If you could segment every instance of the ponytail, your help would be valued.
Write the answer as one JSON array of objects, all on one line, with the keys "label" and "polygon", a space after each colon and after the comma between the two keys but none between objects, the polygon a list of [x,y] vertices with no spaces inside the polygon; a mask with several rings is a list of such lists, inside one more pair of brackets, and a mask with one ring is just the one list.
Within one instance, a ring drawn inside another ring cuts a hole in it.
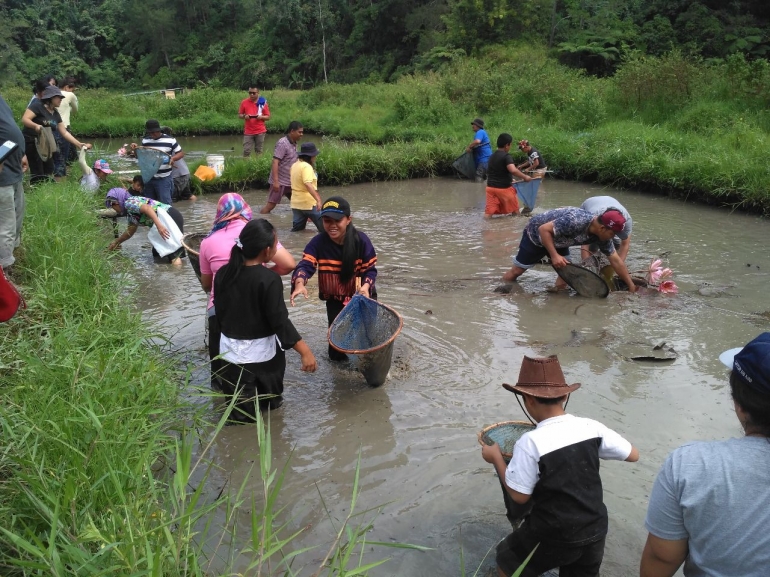
[{"label": "ponytail", "polygon": [[343,284],[348,282],[355,276],[355,264],[360,252],[360,238],[355,227],[351,223],[347,226],[345,238],[343,243],[342,260],[342,264],[340,274],[340,280]]}]

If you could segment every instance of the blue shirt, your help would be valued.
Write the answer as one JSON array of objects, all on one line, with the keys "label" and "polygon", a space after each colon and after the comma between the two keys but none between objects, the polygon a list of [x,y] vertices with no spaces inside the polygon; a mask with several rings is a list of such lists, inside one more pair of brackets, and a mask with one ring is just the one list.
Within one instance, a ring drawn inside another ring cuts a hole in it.
[{"label": "blue shirt", "polygon": [[476,166],[487,163],[492,154],[492,150],[489,137],[485,130],[480,129],[476,131],[474,139],[480,141],[479,145],[472,149]]}]

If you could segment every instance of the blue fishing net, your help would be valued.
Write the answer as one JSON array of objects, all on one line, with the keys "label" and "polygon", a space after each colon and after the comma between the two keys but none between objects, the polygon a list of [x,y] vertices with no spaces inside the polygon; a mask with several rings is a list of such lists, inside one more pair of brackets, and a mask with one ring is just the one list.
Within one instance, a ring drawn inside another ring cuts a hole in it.
[{"label": "blue fishing net", "polygon": [[329,341],[332,346],[345,353],[359,355],[359,368],[370,386],[379,386],[385,382],[391,364],[393,339],[401,331],[402,319],[396,312],[372,299],[356,293],[336,318],[329,330]]},{"label": "blue fishing net", "polygon": [[139,167],[143,181],[147,182],[155,176],[162,165],[167,164],[170,160],[168,156],[163,152],[159,150],[150,148],[140,147],[135,150]]},{"label": "blue fishing net", "polygon": [[534,178],[528,182],[517,182],[513,184],[518,196],[529,209],[534,209],[539,188],[542,179],[538,178]]}]

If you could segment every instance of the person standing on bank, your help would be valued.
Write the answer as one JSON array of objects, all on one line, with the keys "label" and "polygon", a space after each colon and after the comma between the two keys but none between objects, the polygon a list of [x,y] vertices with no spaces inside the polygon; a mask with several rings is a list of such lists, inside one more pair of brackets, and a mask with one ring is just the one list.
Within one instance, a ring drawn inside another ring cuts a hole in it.
[{"label": "person standing on bank", "polygon": [[513,159],[509,153],[513,140],[511,134],[503,133],[497,138],[497,151],[493,153],[488,162],[488,178],[486,188],[486,202],[484,218],[488,219],[495,215],[504,215],[511,214],[516,215],[520,212],[516,191],[512,185],[512,175],[529,182],[533,179],[518,170]]},{"label": "person standing on bank", "polygon": [[[597,196],[586,199],[581,206],[581,208],[595,215],[599,215],[603,213],[607,210],[614,207],[621,212],[626,220],[623,230],[617,233],[613,239],[613,243],[617,252],[621,259],[625,262],[630,248],[630,242],[633,224],[632,218],[629,213],[615,198],[608,196]],[[598,245],[592,244],[581,246],[581,257],[583,260],[598,250]]]},{"label": "person standing on bank", "polygon": [[557,566],[561,577],[598,577],[603,557],[608,525],[608,513],[603,501],[603,490],[600,472],[600,459],[636,462],[639,458],[639,451],[616,432],[596,421],[567,414],[564,408],[571,393],[581,387],[579,383],[567,384],[556,355],[546,358],[532,358],[524,356],[516,385],[502,384],[506,388],[522,399],[524,409],[536,424],[536,428],[522,435],[515,445],[510,463],[506,465],[498,444],[482,445],[482,459],[493,465],[513,506],[506,500],[509,519],[513,526],[523,516],[523,523],[497,545],[496,559],[499,577],[510,577],[537,546],[521,577],[536,577]]},{"label": "person standing on bank", "polygon": [[672,577],[684,563],[683,574],[688,577],[766,577],[770,571],[770,415],[770,332],[764,332],[742,348],[725,351],[718,358],[731,369],[729,383],[734,411],[744,433],[743,437],[719,441],[688,443],[674,450],[666,459],[653,485],[645,523],[649,532],[641,560],[640,577]]},{"label": "person standing on bank", "polygon": [[15,261],[13,250],[19,246],[25,209],[25,200],[23,184],[23,176],[28,167],[27,158],[25,154],[25,138],[16,123],[10,108],[4,99],[0,96],[0,144],[9,141],[14,142],[17,146],[16,150],[9,154],[3,163],[0,173],[0,265],[7,273]]},{"label": "person standing on bank", "polygon": [[296,147],[303,135],[304,131],[302,124],[298,121],[292,121],[289,125],[285,136],[278,140],[275,146],[271,167],[270,175],[268,179],[269,191],[267,203],[260,211],[261,214],[269,214],[281,200],[284,195],[291,200],[291,168],[298,158]]},{"label": "person standing on bank", "polygon": [[[326,302],[328,326],[332,324],[345,305],[356,292],[376,300],[377,294],[375,283],[377,275],[376,264],[377,258],[375,250],[367,235],[355,228],[352,224],[350,205],[343,197],[334,196],[327,199],[322,205],[321,214],[324,231],[313,238],[305,247],[303,256],[292,275],[290,304],[294,306],[296,297],[301,294],[307,299],[308,293],[306,285],[318,268],[319,299]],[[347,355],[336,350],[329,345],[328,352],[331,361],[347,361]],[[360,288],[356,287],[360,281]]]},{"label": "person standing on bank", "polygon": [[[175,161],[184,157],[184,152],[175,138],[162,132],[160,122],[155,119],[148,119],[145,125],[146,133],[142,140],[141,146],[160,150],[169,158],[168,162],[161,165],[158,171],[149,181],[144,183],[144,196],[170,206],[173,201],[173,182],[172,173]],[[133,142],[130,147],[135,150],[138,146]]]},{"label": "person standing on bank", "polygon": [[488,161],[492,154],[491,142],[487,133],[484,129],[484,121],[480,118],[476,118],[471,122],[471,127],[475,134],[473,139],[466,149],[466,152],[473,154],[476,168],[476,178],[479,183],[487,178],[487,173]]},{"label": "person standing on bank", "polygon": [[305,230],[308,217],[312,221],[320,234],[324,231],[321,218],[321,198],[318,191],[318,179],[315,164],[315,158],[320,152],[313,142],[301,144],[298,160],[291,168],[291,182],[292,188],[291,205],[293,216],[292,232]]},{"label": "person standing on bank", "polygon": [[65,140],[79,149],[83,148],[92,149],[92,144],[83,144],[67,131],[57,109],[63,98],[61,90],[55,86],[48,86],[40,94],[40,98],[32,100],[22,117],[23,132],[25,139],[25,149],[31,173],[31,184],[35,184],[49,180],[54,173],[54,161],[53,154],[57,147],[53,137],[54,129]]},{"label": "person standing on bank", "polygon": [[243,158],[249,158],[253,150],[257,156],[263,153],[264,142],[267,130],[264,122],[270,119],[270,112],[266,99],[260,95],[259,89],[255,86],[248,88],[248,97],[241,102],[239,109],[239,118],[244,119]]},{"label": "person standing on bank", "polygon": [[[265,266],[274,256],[278,241],[276,233],[271,223],[263,219],[249,221],[234,242],[228,263],[219,269],[214,279],[214,304],[221,329],[220,349],[223,360],[222,386],[226,395],[240,395],[230,418],[237,422],[253,422],[256,418],[255,408],[275,410],[283,404],[283,383],[286,366],[285,350],[292,348],[301,355],[301,371],[314,372],[317,366],[315,357],[290,320],[283,296],[283,286],[280,276]],[[271,398],[258,398],[270,394]]]}]

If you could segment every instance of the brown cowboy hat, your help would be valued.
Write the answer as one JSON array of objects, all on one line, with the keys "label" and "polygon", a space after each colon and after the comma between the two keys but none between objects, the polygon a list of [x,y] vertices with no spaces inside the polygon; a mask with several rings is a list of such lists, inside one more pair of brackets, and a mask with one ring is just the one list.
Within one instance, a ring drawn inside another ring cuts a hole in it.
[{"label": "brown cowboy hat", "polygon": [[502,386],[512,392],[532,396],[538,398],[558,398],[570,394],[581,386],[578,382],[569,386],[566,382],[556,354],[543,358],[531,358],[525,355],[521,367],[517,385],[502,384]]}]

